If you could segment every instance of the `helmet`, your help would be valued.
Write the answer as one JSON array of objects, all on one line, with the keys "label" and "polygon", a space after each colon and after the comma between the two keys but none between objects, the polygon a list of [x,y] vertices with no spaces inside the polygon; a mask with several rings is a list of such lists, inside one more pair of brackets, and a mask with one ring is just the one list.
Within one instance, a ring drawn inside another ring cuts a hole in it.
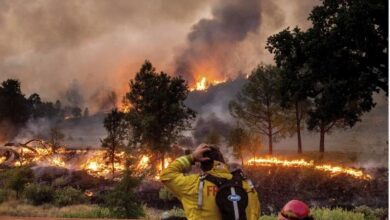
[{"label": "helmet", "polygon": [[278,220],[300,220],[313,219],[309,216],[310,214],[310,210],[308,206],[304,202],[297,200],[292,200],[285,204],[278,216]]}]

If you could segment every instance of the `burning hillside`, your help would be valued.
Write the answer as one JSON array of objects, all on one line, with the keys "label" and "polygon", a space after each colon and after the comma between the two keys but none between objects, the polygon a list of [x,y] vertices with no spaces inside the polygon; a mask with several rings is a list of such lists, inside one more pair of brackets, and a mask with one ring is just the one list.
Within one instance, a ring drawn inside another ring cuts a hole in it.
[{"label": "burning hillside", "polygon": [[[117,177],[119,173],[125,170],[126,158],[125,152],[121,151],[116,153],[115,156],[118,159],[113,163],[109,163],[104,150],[100,149],[89,150],[71,149],[60,147],[53,152],[44,141],[38,140],[33,140],[23,144],[0,147],[1,158],[0,159],[0,165],[4,165],[10,167],[30,164],[28,165],[55,167],[60,167],[72,170],[84,170],[89,174],[96,177],[110,178]],[[306,168],[317,170],[330,174],[331,177],[336,176],[341,174],[350,176],[354,178],[368,180],[373,179],[370,175],[363,172],[362,170],[328,164],[317,164],[313,161],[307,161],[302,159],[298,160],[283,160],[273,157],[267,158],[253,158],[248,160],[247,163],[250,166],[261,166],[265,167],[278,166],[283,167]],[[152,168],[152,161],[153,155],[142,154],[136,157],[133,154],[132,159],[136,161],[132,169],[141,173]],[[164,159],[164,168],[167,167],[172,160],[169,156]],[[156,169],[158,174],[163,168],[161,163],[157,163]],[[158,175],[153,177],[158,178]]]}]

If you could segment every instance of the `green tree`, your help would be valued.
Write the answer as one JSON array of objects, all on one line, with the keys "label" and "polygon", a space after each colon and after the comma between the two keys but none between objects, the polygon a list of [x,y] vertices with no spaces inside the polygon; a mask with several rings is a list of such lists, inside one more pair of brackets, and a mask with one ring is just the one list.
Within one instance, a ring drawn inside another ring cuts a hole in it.
[{"label": "green tree", "polygon": [[30,116],[31,110],[28,102],[24,95],[21,91],[20,82],[14,79],[9,79],[1,83],[0,88],[0,122],[7,122],[7,129],[1,129],[6,132],[2,135],[11,138],[16,135],[18,130],[26,123]]},{"label": "green tree", "polygon": [[102,147],[106,149],[106,153],[105,156],[111,166],[113,180],[115,176],[115,163],[120,161],[116,154],[119,150],[124,148],[125,144],[124,142],[126,138],[127,132],[127,126],[124,113],[119,111],[116,108],[111,111],[111,113],[106,116],[104,120],[104,126],[108,134],[101,142],[102,143]]},{"label": "green tree", "polygon": [[312,85],[309,89],[309,97],[314,101],[314,106],[310,109],[308,121],[308,129],[320,131],[320,152],[325,152],[325,134],[335,127],[351,127],[361,120],[361,116],[372,109],[375,105],[372,96],[373,92],[377,92],[381,89],[387,93],[388,81],[387,69],[388,69],[387,59],[388,53],[387,1],[349,0],[324,0],[322,5],[315,7],[309,17],[314,26],[307,31],[307,40],[305,48],[309,58],[306,63],[308,70],[304,75],[312,81]]},{"label": "green tree", "polygon": [[[304,33],[295,30],[291,33],[278,33],[278,40],[271,41],[276,62],[280,61],[280,66],[291,65],[289,70],[298,70],[299,81],[305,85],[307,98],[312,102],[308,112],[307,126],[309,130],[317,130],[320,134],[320,141],[319,148],[320,152],[325,152],[325,134],[329,132],[336,127],[351,127],[361,120],[361,116],[376,106],[372,97],[373,93],[382,90],[387,94],[388,84],[388,17],[388,1],[352,0],[323,0],[321,5],[315,7],[308,18],[314,25]],[[297,52],[303,53],[304,60],[303,65],[297,57]],[[291,82],[297,81],[291,76]]]},{"label": "green tree", "polygon": [[306,78],[302,77],[302,71],[304,71],[304,65],[306,60],[304,47],[305,43],[305,33],[301,31],[297,26],[292,31],[288,28],[268,38],[266,47],[270,52],[274,54],[274,59],[279,69],[280,67],[281,79],[281,105],[286,109],[292,109],[295,114],[297,140],[298,144],[298,153],[302,153],[302,141],[301,137],[302,121],[305,117],[307,113],[309,105],[307,90],[307,84],[310,83]]},{"label": "green tree", "polygon": [[160,155],[162,165],[164,162],[164,157],[166,152],[170,150],[171,143],[175,142],[180,132],[190,127],[190,121],[195,118],[195,112],[183,104],[189,92],[188,87],[184,80],[180,77],[172,77],[163,72],[157,73],[155,69],[149,61],[145,61],[133,80],[130,81],[130,90],[125,97],[131,106],[128,113],[128,119],[133,131],[132,142],[136,142],[152,151],[157,151]]},{"label": "green tree", "polygon": [[236,100],[230,102],[229,107],[232,116],[242,121],[251,129],[257,130],[260,134],[265,135],[268,139],[269,154],[273,154],[273,142],[284,136],[286,134],[291,131],[291,118],[288,111],[282,108],[280,104],[280,76],[279,69],[273,66],[262,66],[260,65],[254,69],[248,79],[248,83],[244,87],[238,95]]},{"label": "green tree", "polygon": [[240,158],[242,166],[243,164],[244,166],[243,153],[244,149],[248,144],[248,135],[246,131],[242,128],[241,127],[237,127],[230,131],[228,140],[229,146],[231,146],[233,147],[233,151],[236,157],[239,158]]},{"label": "green tree", "polygon": [[118,218],[136,218],[144,216],[144,211],[142,205],[136,197],[134,190],[140,183],[140,179],[135,177],[134,176],[130,169],[126,169],[123,175],[121,180],[112,191],[109,191],[105,197],[105,203],[104,205],[108,207],[111,212]]}]

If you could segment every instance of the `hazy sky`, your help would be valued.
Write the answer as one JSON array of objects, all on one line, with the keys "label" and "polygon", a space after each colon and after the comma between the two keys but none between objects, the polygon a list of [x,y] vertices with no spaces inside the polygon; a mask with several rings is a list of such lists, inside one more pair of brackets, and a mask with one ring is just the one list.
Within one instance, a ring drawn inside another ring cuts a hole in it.
[{"label": "hazy sky", "polygon": [[309,23],[306,19],[311,9],[319,1],[309,0],[190,0],[151,0],[147,1],[117,0],[113,1],[103,0],[0,0],[0,81],[10,78],[21,79],[23,92],[28,95],[36,91],[45,99],[53,100],[61,97],[72,83],[80,85],[87,106],[91,106],[95,100],[90,97],[104,96],[107,91],[113,90],[121,94],[128,89],[127,81],[133,76],[145,59],[151,60],[158,70],[163,70],[173,74],[184,69],[183,75],[189,80],[197,80],[193,75],[194,67],[203,66],[213,69],[214,79],[232,77],[239,72],[248,72],[259,62],[272,63],[272,58],[264,48],[266,37],[289,26],[309,27]]}]

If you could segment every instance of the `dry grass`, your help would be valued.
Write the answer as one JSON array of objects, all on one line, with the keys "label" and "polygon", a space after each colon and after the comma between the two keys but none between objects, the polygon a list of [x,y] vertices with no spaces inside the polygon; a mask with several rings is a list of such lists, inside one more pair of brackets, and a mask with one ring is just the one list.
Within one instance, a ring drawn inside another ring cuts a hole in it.
[{"label": "dry grass", "polygon": [[0,215],[17,216],[41,217],[62,217],[65,215],[75,213],[73,214],[79,213],[92,212],[99,207],[91,205],[76,205],[64,207],[59,208],[52,205],[47,204],[39,206],[35,206],[21,202],[22,201],[13,200],[9,201],[0,204]]},{"label": "dry grass", "polygon": [[[109,212],[106,208],[102,208],[96,205],[74,205],[62,207],[58,207],[48,204],[37,206],[30,205],[17,200],[11,200],[0,204],[0,216],[8,216],[31,217],[39,217],[78,218],[112,218]],[[150,208],[145,206],[144,207],[146,215],[145,219],[160,219],[162,211],[157,209]]]}]

